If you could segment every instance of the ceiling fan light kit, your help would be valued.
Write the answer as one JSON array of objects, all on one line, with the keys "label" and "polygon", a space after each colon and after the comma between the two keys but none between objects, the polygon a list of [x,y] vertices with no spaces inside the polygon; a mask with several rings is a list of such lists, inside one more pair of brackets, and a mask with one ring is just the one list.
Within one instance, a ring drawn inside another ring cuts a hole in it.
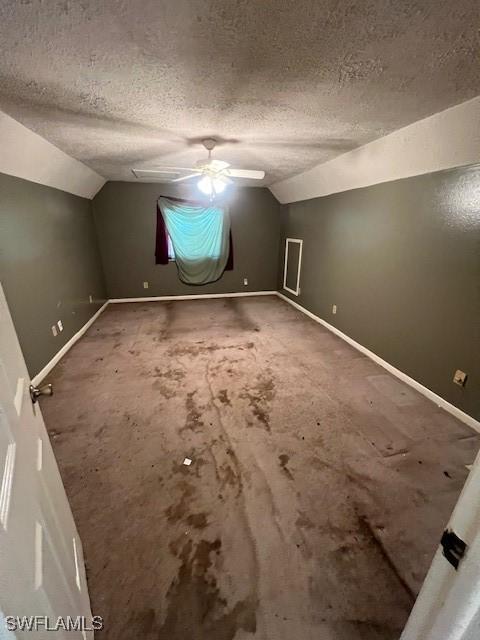
[{"label": "ceiling fan light kit", "polygon": [[208,175],[204,176],[198,181],[197,186],[202,193],[210,196],[215,197],[215,195],[223,193],[227,185],[227,182],[220,178],[213,178]]},{"label": "ceiling fan light kit", "polygon": [[[224,192],[228,184],[233,182],[232,178],[239,178],[257,180],[262,180],[265,176],[265,171],[232,168],[229,163],[221,160],[212,159],[211,154],[216,145],[216,140],[212,138],[206,138],[201,142],[208,152],[208,159],[205,161],[201,160],[197,162],[195,167],[187,168],[163,167],[159,167],[153,170],[143,170],[133,169],[132,171],[137,178],[156,175],[169,178],[169,182],[173,183],[187,181],[194,178],[200,178],[197,183],[198,189],[213,200],[216,195]],[[185,170],[190,171],[189,174],[177,176]]]}]

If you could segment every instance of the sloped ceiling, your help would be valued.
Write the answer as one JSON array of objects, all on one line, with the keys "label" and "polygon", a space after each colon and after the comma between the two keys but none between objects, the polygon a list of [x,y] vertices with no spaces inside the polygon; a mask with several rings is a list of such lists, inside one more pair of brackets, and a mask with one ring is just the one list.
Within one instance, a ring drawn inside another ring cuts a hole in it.
[{"label": "sloped ceiling", "polygon": [[480,76],[478,72],[480,4],[477,0],[299,0],[292,2],[285,0],[63,0],[4,0],[0,4],[0,109],[110,180],[132,180],[131,167],[150,168],[163,164],[187,166],[204,155],[197,143],[204,136],[215,136],[222,142],[215,155],[239,167],[266,170],[266,185],[300,172],[436,112],[480,94]]},{"label": "sloped ceiling", "polygon": [[270,186],[270,190],[280,203],[287,203],[309,199],[376,184],[437,171],[480,163],[480,96],[416,122],[301,173]]},{"label": "sloped ceiling", "polygon": [[105,182],[104,178],[79,161],[71,157],[43,138],[4,113],[0,111],[0,172],[65,191],[85,198],[92,199]]}]

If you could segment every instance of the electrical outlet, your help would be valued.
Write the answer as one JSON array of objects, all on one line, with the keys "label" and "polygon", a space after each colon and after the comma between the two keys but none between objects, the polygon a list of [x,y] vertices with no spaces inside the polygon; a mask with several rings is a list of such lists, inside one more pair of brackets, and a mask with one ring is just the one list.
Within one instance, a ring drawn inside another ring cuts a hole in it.
[{"label": "electrical outlet", "polygon": [[90,293],[89,297],[89,301],[91,305],[93,302],[93,297]]},{"label": "electrical outlet", "polygon": [[143,287],[144,289],[148,289],[149,287],[149,283],[148,281],[144,281],[143,283]]},{"label": "electrical outlet", "polygon": [[337,312],[337,306],[335,303],[332,307],[332,314],[336,314]]},{"label": "electrical outlet", "polygon": [[57,335],[58,334],[56,325],[53,325],[51,328],[52,333],[55,338]]},{"label": "electrical outlet", "polygon": [[459,386],[464,387],[466,383],[468,375],[464,372],[460,370],[456,370],[456,371],[453,378],[453,382]]},{"label": "electrical outlet", "polygon": [[244,278],[243,282],[246,287],[248,284],[248,278]]},{"label": "electrical outlet", "polygon": [[63,324],[61,320],[60,319],[57,323],[58,328],[61,333],[63,330]]}]

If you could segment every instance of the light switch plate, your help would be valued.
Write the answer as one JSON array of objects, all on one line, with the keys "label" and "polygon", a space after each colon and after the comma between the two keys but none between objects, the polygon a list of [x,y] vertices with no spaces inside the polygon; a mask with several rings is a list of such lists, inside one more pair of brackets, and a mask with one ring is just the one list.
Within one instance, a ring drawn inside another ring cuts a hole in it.
[{"label": "light switch plate", "polygon": [[337,306],[335,303],[332,307],[332,314],[336,314],[337,312]]},{"label": "light switch plate", "polygon": [[93,304],[93,297],[90,293],[89,298],[90,305],[92,302]]},{"label": "light switch plate", "polygon": [[453,382],[459,386],[464,387],[466,383],[468,375],[464,372],[460,370],[456,370],[456,371],[453,378]]},{"label": "light switch plate", "polygon": [[61,333],[63,330],[63,324],[61,320],[60,319],[57,323],[58,328]]},{"label": "light switch plate", "polygon": [[143,287],[144,289],[148,289],[149,287],[149,283],[148,281],[144,281],[143,283]]},{"label": "light switch plate", "polygon": [[244,281],[243,282],[246,287],[248,284],[248,278],[244,278]]},{"label": "light switch plate", "polygon": [[53,325],[51,328],[52,333],[55,338],[57,335],[58,334],[56,325]]}]

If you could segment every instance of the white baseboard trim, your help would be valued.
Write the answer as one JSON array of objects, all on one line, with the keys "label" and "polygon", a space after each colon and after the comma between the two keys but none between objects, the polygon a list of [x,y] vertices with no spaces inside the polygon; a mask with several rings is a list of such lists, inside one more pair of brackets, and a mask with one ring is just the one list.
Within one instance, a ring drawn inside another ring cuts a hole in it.
[{"label": "white baseboard trim", "polygon": [[68,340],[42,370],[31,379],[31,384],[38,386],[41,382],[50,372],[61,359],[71,348],[85,333],[88,329],[102,313],[110,302],[107,300],[102,306],[87,322],[83,327]]},{"label": "white baseboard trim", "polygon": [[188,295],[114,299],[107,300],[102,306],[88,321],[55,355],[39,373],[32,378],[31,382],[35,387],[41,382],[68,351],[84,334],[110,303],[166,301],[200,299],[243,297],[275,295],[282,299],[312,319],[320,324],[381,366],[386,370],[413,388],[456,418],[476,431],[480,433],[480,422],[453,405],[440,396],[395,367],[330,324],[278,291],[259,291],[251,292]]},{"label": "white baseboard trim", "polygon": [[312,319],[320,324],[381,366],[390,373],[398,378],[435,403],[438,407],[443,409],[468,426],[480,433],[480,422],[447,401],[435,393],[389,363],[336,328],[286,296],[277,290],[276,295]]},{"label": "white baseboard trim", "polygon": [[277,295],[277,291],[264,291],[246,292],[190,295],[149,297],[133,298],[111,299],[107,300],[103,305],[88,321],[77,333],[72,336],[47,364],[44,368],[31,379],[31,383],[36,387],[44,379],[62,358],[70,349],[84,334],[106,308],[108,304],[136,302],[168,301],[198,299],[219,298],[246,297],[272,295]]},{"label": "white baseboard trim", "polygon": [[175,295],[130,298],[110,299],[108,303],[119,303],[142,302],[167,301],[183,300],[202,299],[221,298],[246,297],[272,295],[276,295],[277,291],[255,291],[253,292],[221,293],[203,294]]}]

